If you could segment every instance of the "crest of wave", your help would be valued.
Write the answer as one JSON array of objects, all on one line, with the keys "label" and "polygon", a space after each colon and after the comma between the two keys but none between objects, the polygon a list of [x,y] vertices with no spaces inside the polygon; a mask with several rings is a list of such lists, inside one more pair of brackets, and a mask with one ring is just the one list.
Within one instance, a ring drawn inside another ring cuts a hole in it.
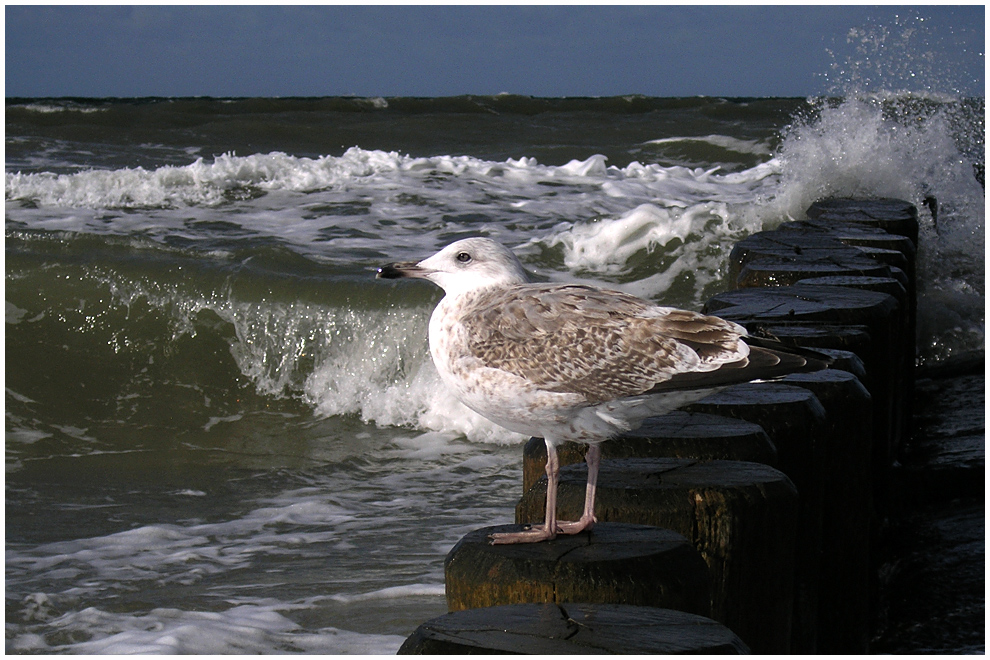
[{"label": "crest of wave", "polygon": [[167,286],[126,281],[110,281],[112,294],[121,304],[129,306],[142,299],[170,315],[174,339],[198,333],[196,321],[202,311],[210,311],[230,327],[230,352],[240,372],[265,396],[299,398],[319,416],[356,416],[365,422],[383,426],[403,426],[452,435],[462,434],[474,441],[501,443],[519,442],[521,436],[506,431],[460,404],[441,382],[428,353],[426,336],[430,308],[392,306],[380,309],[361,309],[295,301],[244,301],[235,299],[230,291],[218,291],[210,295],[188,296]]},{"label": "crest of wave", "polygon": [[6,178],[6,199],[30,199],[43,205],[98,208],[176,207],[195,205],[216,205],[229,200],[230,196],[243,189],[312,191],[328,187],[347,179],[368,177],[401,168],[402,158],[397,154],[351,148],[342,157],[300,158],[277,152],[240,157],[228,153],[214,158],[212,163],[200,158],[187,166],[164,166],[150,171],[140,167],[112,170],[91,170],[69,174],[35,174],[7,173]]},{"label": "crest of wave", "polygon": [[279,152],[239,156],[229,153],[217,156],[210,163],[201,158],[186,166],[165,166],[151,170],[138,167],[113,170],[90,170],[68,174],[40,173],[7,173],[5,177],[6,200],[29,200],[43,206],[97,208],[174,208],[190,206],[214,206],[253,194],[282,190],[298,192],[314,192],[357,182],[375,183],[386,188],[395,186],[406,177],[415,185],[421,185],[423,177],[437,173],[450,175],[483,177],[496,176],[510,178],[519,173],[527,183],[534,172],[558,172],[563,176],[582,177],[604,173],[603,157],[594,157],[586,162],[574,162],[559,168],[539,166],[531,157],[495,163],[466,156],[411,157],[396,153],[352,147],[340,156],[298,157]]},{"label": "crest of wave", "polygon": [[259,390],[267,394],[300,396],[320,416],[356,415],[364,422],[384,426],[403,426],[465,436],[476,442],[517,442],[522,437],[504,430],[460,404],[441,382],[426,349],[428,309],[391,308],[380,310],[363,310],[282,303],[265,306],[233,304],[228,318],[235,326],[237,340],[230,349],[242,373],[251,378]]},{"label": "crest of wave", "polygon": [[[426,350],[428,310],[389,310],[371,313],[338,308],[327,322],[336,336],[316,350],[315,363],[302,384],[303,396],[320,416],[357,415],[364,421],[382,426],[407,426],[454,435],[462,434],[472,441],[502,443],[518,442],[523,437],[497,426],[458,402],[442,383]],[[264,365],[267,359],[263,354],[243,360],[242,370]],[[268,379],[260,377],[255,382],[263,383]]]},{"label": "crest of wave", "polygon": [[[975,175],[985,169],[985,102],[980,91],[983,80],[967,80],[965,73],[983,69],[983,50],[957,51],[948,47],[952,42],[982,44],[982,25],[960,25],[953,31],[942,30],[920,10],[899,11],[889,24],[873,21],[848,31],[845,45],[833,53],[832,71],[826,75],[832,96],[840,101],[818,100],[818,116],[795,124],[786,131],[778,156],[783,177],[773,205],[792,217],[800,217],[810,203],[823,196],[891,196],[909,201],[919,208],[920,239],[917,259],[919,359],[941,359],[957,351],[983,349],[985,314],[984,278],[985,195],[983,182]],[[937,203],[937,217],[923,206],[928,199]]]},{"label": "crest of wave", "polygon": [[[920,235],[917,268],[919,287],[919,345],[921,357],[944,357],[955,351],[976,348],[983,342],[985,193],[974,172],[974,158],[967,142],[983,130],[981,122],[970,117],[969,106],[960,101],[889,94],[851,97],[837,102],[820,101],[817,117],[797,122],[787,129],[777,157],[781,172],[779,184],[769,205],[780,219],[802,218],[809,204],[823,197],[893,197],[912,202],[919,210]],[[937,221],[925,204],[933,197],[937,202]]]},{"label": "crest of wave", "polygon": [[557,232],[533,241],[562,249],[564,264],[573,272],[581,273],[586,282],[614,288],[616,283],[587,278],[587,274],[610,279],[632,279],[619,285],[625,291],[646,298],[661,297],[663,304],[700,307],[724,278],[728,254],[734,243],[748,233],[759,230],[761,221],[754,214],[741,212],[738,205],[721,201],[702,201],[689,204],[665,206],[649,203],[640,205],[616,218],[603,218],[596,221],[559,226]]}]

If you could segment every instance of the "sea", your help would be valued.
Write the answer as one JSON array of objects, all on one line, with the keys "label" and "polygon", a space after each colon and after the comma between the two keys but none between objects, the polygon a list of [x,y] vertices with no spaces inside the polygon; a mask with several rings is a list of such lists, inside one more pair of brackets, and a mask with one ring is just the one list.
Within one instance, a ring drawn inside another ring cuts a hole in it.
[{"label": "sea", "polygon": [[728,289],[728,254],[738,239],[804,216],[810,203],[825,196],[880,196],[907,199],[920,207],[918,363],[932,363],[984,347],[984,99],[946,94],[881,92],[804,98],[537,98],[509,95],[438,98],[259,98],[7,99],[5,119],[6,651],[12,653],[394,653],[419,624],[445,612],[443,561],[450,548],[473,528],[511,522],[521,494],[522,437],[500,429],[457,403],[441,385],[427,350],[427,321],[442,293],[426,281],[377,281],[375,269],[391,261],[423,259],[457,238],[488,235],[513,249],[535,280],[590,283],[624,290],[662,304],[699,310],[712,294]]}]

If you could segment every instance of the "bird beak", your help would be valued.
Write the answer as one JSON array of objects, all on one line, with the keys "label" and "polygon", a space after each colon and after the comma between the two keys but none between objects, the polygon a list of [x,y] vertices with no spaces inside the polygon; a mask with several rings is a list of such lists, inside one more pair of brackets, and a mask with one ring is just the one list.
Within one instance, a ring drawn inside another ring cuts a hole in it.
[{"label": "bird beak", "polygon": [[413,278],[425,278],[430,271],[421,267],[416,262],[400,262],[385,265],[379,268],[375,278],[384,279]]}]

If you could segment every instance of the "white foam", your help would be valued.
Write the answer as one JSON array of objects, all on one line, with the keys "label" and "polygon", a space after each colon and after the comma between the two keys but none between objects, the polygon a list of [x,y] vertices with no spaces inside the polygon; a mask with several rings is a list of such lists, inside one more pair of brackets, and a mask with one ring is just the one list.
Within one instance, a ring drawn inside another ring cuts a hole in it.
[{"label": "white foam", "polygon": [[[125,208],[215,205],[229,201],[228,191],[252,187],[265,191],[311,192],[349,184],[387,184],[389,179],[400,186],[404,177],[416,179],[437,174],[483,177],[493,170],[501,176],[513,171],[538,168],[531,159],[494,163],[465,156],[442,156],[415,158],[392,152],[369,150],[352,147],[339,157],[327,156],[317,158],[295,157],[279,152],[241,156],[223,154],[208,162],[201,158],[186,166],[166,166],[149,171],[139,167],[114,170],[93,170],[63,175],[6,173],[6,196],[7,200],[28,199],[47,206],[93,208]],[[559,169],[562,173],[586,177],[590,171],[602,170],[599,156],[583,163],[573,162]]]},{"label": "white foam", "polygon": [[10,428],[9,424],[5,434],[6,441],[22,444],[32,444],[48,437],[52,437],[51,433],[28,428]]},{"label": "white foam", "polygon": [[365,593],[353,594],[336,594],[329,596],[329,599],[343,603],[349,603],[376,600],[384,600],[414,596],[445,596],[445,584],[425,584],[419,583],[415,584],[393,586]]},{"label": "white foam", "polygon": [[145,614],[133,614],[110,612],[93,607],[65,614],[49,621],[49,626],[59,631],[58,638],[81,640],[74,643],[50,644],[42,636],[33,633],[17,634],[7,640],[8,649],[24,652],[65,652],[106,655],[313,653],[334,654],[394,654],[404,640],[402,636],[358,633],[331,627],[304,633],[299,625],[284,615],[282,611],[296,609],[290,604],[237,605],[220,612],[190,611],[173,608],[156,608]]},{"label": "white foam", "polygon": [[191,489],[183,489],[175,492],[176,495],[190,497],[206,497],[207,493],[203,491],[199,490]]},{"label": "white foam", "polygon": [[81,105],[71,102],[65,102],[60,104],[48,103],[30,103],[26,104],[9,106],[43,114],[49,114],[65,112],[78,112],[84,114],[94,113],[108,110],[108,107],[97,107],[85,105]]},{"label": "white foam", "polygon": [[759,155],[771,155],[770,146],[764,140],[745,140],[723,135],[712,134],[707,136],[687,137],[673,137],[650,140],[644,143],[660,145],[690,142],[697,142],[714,146],[737,153]]},{"label": "white foam", "polygon": [[[442,611],[443,556],[458,539],[481,520],[495,522],[510,519],[508,493],[519,480],[518,467],[506,466],[507,450],[485,448],[460,441],[452,452],[444,449],[439,434],[398,437],[392,448],[356,465],[303,471],[307,485],[234,506],[248,511],[220,521],[146,525],[102,536],[8,548],[6,559],[8,594],[21,593],[18,623],[8,627],[8,650],[43,652],[120,653],[268,653],[273,652],[394,653],[403,640],[395,631],[412,632],[416,610]],[[99,603],[137,589],[161,590],[154,606],[131,612],[116,612]],[[178,497],[211,497],[188,489],[173,493]],[[196,607],[185,605],[191,593]]]},{"label": "white foam", "polygon": [[[907,200],[919,208],[920,237],[917,261],[919,344],[923,358],[943,358],[955,351],[980,346],[984,331],[984,287],[985,193],[973,173],[971,158],[964,155],[953,137],[953,113],[961,110],[951,104],[927,115],[908,112],[901,119],[890,104],[910,104],[912,96],[884,94],[848,98],[839,104],[824,104],[815,119],[795,123],[786,133],[778,155],[781,177],[768,199],[769,218],[802,218],[805,210],[814,200],[829,196],[891,197]],[[938,199],[939,215],[937,228],[923,202],[928,194]]]},{"label": "white foam", "polygon": [[[300,537],[307,544],[333,544],[340,541],[342,528],[355,519],[355,513],[331,502],[325,493],[302,489],[286,493],[240,518],[214,523],[185,525],[167,524],[146,525],[104,536],[45,544],[24,552],[8,552],[7,566],[12,575],[26,570],[43,579],[56,580],[75,577],[83,583],[78,592],[98,592],[114,584],[147,579],[153,575],[167,583],[192,584],[209,575],[249,566],[258,553],[277,553],[281,547],[298,545]],[[303,533],[279,530],[278,524],[293,526],[318,526]]]},{"label": "white foam", "polygon": [[21,322],[28,313],[28,311],[20,308],[8,301],[5,301],[5,322],[8,324],[15,325]]},{"label": "white foam", "polygon": [[[589,207],[618,214],[630,209],[628,202],[616,203],[615,198],[627,198],[635,203],[697,202],[712,194],[726,194],[746,176],[738,172],[733,179],[713,178],[709,170],[632,163],[624,168],[606,166],[605,156],[595,155],[557,167],[541,165],[530,157],[496,162],[464,156],[437,156],[421,158],[354,147],[338,157],[304,158],[277,153],[236,156],[228,153],[208,162],[201,158],[188,166],[145,169],[93,170],[63,175],[6,173],[6,200],[27,200],[48,208],[42,215],[14,206],[7,211],[17,217],[29,217],[37,227],[125,233],[154,231],[155,223],[129,213],[93,217],[84,210],[144,208],[153,209],[204,207],[235,203],[245,206],[234,219],[243,227],[298,242],[320,240],[318,230],[326,228],[325,216],[307,217],[305,206],[320,207],[324,200],[338,203],[353,201],[372,202],[368,214],[356,218],[362,228],[381,217],[411,220],[426,211],[469,213],[486,209],[521,220],[518,212],[524,208],[533,223],[544,223],[551,218],[587,219]],[[270,193],[280,192],[317,194],[304,202],[303,214],[292,215],[283,198],[274,203],[237,197],[244,188]],[[391,224],[392,230],[411,235],[424,231],[423,222]],[[341,236],[333,245],[356,247]],[[170,216],[157,214],[153,221],[168,223]],[[76,209],[75,213],[51,213],[59,209]],[[541,184],[550,181],[560,185],[550,189]],[[355,221],[336,215],[336,222]],[[404,195],[413,203],[396,201]],[[273,220],[272,209],[282,212]],[[184,229],[180,223],[167,229]]]},{"label": "white foam", "polygon": [[209,421],[203,426],[203,430],[208,432],[217,425],[223,423],[229,423],[239,421],[244,418],[242,414],[236,414],[231,416],[219,417],[210,417]]},{"label": "white foam", "polygon": [[694,228],[696,216],[678,209],[664,209],[651,204],[643,204],[613,220],[603,220],[575,225],[568,229],[541,239],[551,247],[562,245],[564,249],[564,263],[570,268],[576,270],[586,269],[601,272],[621,272],[633,255],[642,250],[651,251],[657,246],[664,246],[675,238],[684,241]]}]

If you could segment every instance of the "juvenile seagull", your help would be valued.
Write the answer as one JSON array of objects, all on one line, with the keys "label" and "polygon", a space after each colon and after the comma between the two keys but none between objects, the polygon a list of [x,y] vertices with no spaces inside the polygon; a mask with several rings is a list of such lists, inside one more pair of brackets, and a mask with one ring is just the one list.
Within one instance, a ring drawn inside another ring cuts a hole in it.
[{"label": "juvenile seagull", "polygon": [[[446,294],[432,314],[429,325],[430,352],[442,380],[462,403],[498,425],[516,432],[545,439],[547,450],[547,493],[544,523],[516,533],[492,534],[495,544],[536,542],[591,529],[595,522],[594,503],[602,441],[635,428],[645,419],[691,403],[725,386],[824,366],[802,356],[750,344],[744,327],[723,319],[654,304],[624,293],[581,284],[532,284],[514,253],[489,238],[471,238],[457,241],[424,261],[388,264],[377,271],[380,278],[424,278],[441,287]],[[587,444],[588,477],[583,515],[576,522],[557,521],[556,509],[559,463],[555,447],[568,440]]]}]

